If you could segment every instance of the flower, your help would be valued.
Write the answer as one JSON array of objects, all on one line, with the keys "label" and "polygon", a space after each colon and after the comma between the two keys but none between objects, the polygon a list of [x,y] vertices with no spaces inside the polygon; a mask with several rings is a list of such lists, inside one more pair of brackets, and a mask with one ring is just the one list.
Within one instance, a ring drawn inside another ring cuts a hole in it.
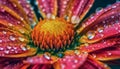
[{"label": "flower", "polygon": [[90,8],[92,7],[94,0],[37,0],[37,2],[42,18],[38,21],[36,16],[32,10],[30,5],[28,1],[24,0],[0,0],[0,56],[1,60],[0,61],[0,65],[1,69],[110,69],[107,65],[102,62],[107,61],[111,61],[116,60],[120,58],[119,38],[120,30],[120,3],[119,1],[114,4],[107,7],[98,11],[87,19],[83,21],[82,21],[84,17]]}]

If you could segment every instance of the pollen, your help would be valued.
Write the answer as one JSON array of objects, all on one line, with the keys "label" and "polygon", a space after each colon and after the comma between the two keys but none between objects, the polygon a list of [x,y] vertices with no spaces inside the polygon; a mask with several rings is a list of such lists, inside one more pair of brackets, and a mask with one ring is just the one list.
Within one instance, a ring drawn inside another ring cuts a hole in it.
[{"label": "pollen", "polygon": [[74,29],[73,25],[65,21],[65,20],[61,18],[58,18],[54,19],[45,19],[40,21],[34,28],[32,32],[32,35],[31,36],[33,41],[36,46],[39,46],[39,48],[44,50],[51,49],[57,49],[57,50],[62,48],[66,48],[64,47],[69,46],[73,39],[74,35]]}]

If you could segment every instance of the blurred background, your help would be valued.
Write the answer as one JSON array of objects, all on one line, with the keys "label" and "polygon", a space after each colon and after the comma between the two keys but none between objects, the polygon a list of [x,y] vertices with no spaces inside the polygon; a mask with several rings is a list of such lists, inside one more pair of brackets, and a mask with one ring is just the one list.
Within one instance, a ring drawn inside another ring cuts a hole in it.
[{"label": "blurred background", "polygon": [[[89,16],[91,15],[89,14],[95,13],[95,11],[99,10],[114,3],[117,1],[120,1],[120,0],[95,0],[94,4],[90,11],[89,12],[86,16],[85,18]],[[38,18],[41,17],[41,16],[38,10],[35,0],[29,0],[32,6],[33,6],[32,9],[34,9],[36,14]],[[120,64],[119,65],[114,65],[110,65],[111,69],[120,69]],[[118,64],[118,62],[120,63],[120,60],[119,62],[118,60],[116,64]]]}]

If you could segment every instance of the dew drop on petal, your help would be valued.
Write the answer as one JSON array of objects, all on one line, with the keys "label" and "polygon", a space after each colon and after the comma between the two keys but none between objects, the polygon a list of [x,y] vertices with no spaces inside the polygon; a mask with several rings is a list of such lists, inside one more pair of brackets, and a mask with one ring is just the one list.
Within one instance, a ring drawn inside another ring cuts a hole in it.
[{"label": "dew drop on petal", "polygon": [[65,64],[61,64],[61,69],[65,69]]},{"label": "dew drop on petal", "polygon": [[100,33],[104,32],[103,31],[103,28],[101,27],[96,30]]},{"label": "dew drop on petal", "polygon": [[78,63],[78,62],[77,58],[75,61],[74,59],[74,63]]},{"label": "dew drop on petal", "polygon": [[13,41],[15,41],[16,38],[14,36],[10,36],[9,39]]},{"label": "dew drop on petal", "polygon": [[21,37],[18,38],[18,39],[23,42],[25,39]]},{"label": "dew drop on petal", "polygon": [[5,49],[1,47],[0,48],[1,51]]},{"label": "dew drop on petal", "polygon": [[0,38],[0,43],[2,43],[2,40]]},{"label": "dew drop on petal", "polygon": [[95,33],[91,31],[90,30],[87,34],[88,39],[93,39],[95,35]]},{"label": "dew drop on petal", "polygon": [[96,12],[100,12],[103,8],[102,7],[98,7],[96,10]]},{"label": "dew drop on petal", "polygon": [[22,46],[20,46],[23,51],[26,51],[27,49],[27,48],[21,45]]},{"label": "dew drop on petal", "polygon": [[6,34],[8,32],[4,31],[3,30],[3,34]]},{"label": "dew drop on petal", "polygon": [[44,56],[46,59],[50,60],[51,59],[50,55],[45,53]]},{"label": "dew drop on petal", "polygon": [[108,52],[108,55],[112,55],[112,53]]},{"label": "dew drop on petal", "polygon": [[24,33],[26,32],[22,29],[18,30],[22,33]]},{"label": "dew drop on petal", "polygon": [[11,46],[7,46],[7,49],[11,50],[9,49],[13,48]]},{"label": "dew drop on petal", "polygon": [[5,54],[9,54],[9,51],[7,50],[4,51]]}]

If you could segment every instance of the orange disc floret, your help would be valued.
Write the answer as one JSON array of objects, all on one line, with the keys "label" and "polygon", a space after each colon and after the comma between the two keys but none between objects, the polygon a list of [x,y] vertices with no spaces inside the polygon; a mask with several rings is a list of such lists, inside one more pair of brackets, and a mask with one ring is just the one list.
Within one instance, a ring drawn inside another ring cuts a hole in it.
[{"label": "orange disc floret", "polygon": [[66,46],[70,45],[71,42],[74,36],[74,29],[73,25],[65,21],[65,20],[61,18],[57,18],[55,19],[45,19],[40,21],[34,28],[32,32],[32,35],[31,35],[34,42],[34,44],[35,44],[40,47],[40,49],[46,50],[49,49],[57,49],[57,50],[61,48],[65,48]]}]

